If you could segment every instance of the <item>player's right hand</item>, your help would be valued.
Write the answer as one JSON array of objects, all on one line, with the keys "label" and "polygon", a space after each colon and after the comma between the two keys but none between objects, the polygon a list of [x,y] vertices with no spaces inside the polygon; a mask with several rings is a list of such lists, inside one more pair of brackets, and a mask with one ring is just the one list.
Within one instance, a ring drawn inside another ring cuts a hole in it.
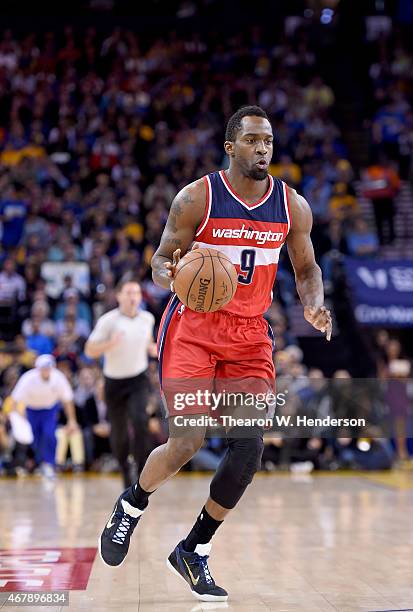
[{"label": "player's right hand", "polygon": [[[181,249],[176,249],[173,254],[173,259],[172,263],[170,262],[165,262],[164,266],[167,268],[167,275],[171,278],[170,287],[171,291],[174,292],[174,287],[173,282],[174,276],[175,278],[177,264],[179,263],[181,256]],[[194,242],[190,250],[195,250],[200,248],[198,242]]]},{"label": "player's right hand", "polygon": [[172,262],[165,262],[164,266],[167,268],[167,275],[171,278],[170,287],[170,288],[172,292],[174,291],[173,282],[176,272],[176,268],[179,262],[181,254],[181,249],[176,249],[173,253],[173,258]]}]

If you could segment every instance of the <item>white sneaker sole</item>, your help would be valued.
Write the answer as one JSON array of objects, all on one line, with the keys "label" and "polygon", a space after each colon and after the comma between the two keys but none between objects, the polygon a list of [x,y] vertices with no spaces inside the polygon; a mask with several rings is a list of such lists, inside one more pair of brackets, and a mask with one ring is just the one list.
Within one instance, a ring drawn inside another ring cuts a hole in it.
[{"label": "white sneaker sole", "polygon": [[[217,596],[205,594],[205,595],[198,594],[198,593],[191,589],[191,593],[197,600],[207,602],[224,602],[228,600],[228,595],[224,596]],[[167,558],[166,563],[168,568],[172,573],[178,577],[184,582],[187,587],[189,584],[173,566]]]}]

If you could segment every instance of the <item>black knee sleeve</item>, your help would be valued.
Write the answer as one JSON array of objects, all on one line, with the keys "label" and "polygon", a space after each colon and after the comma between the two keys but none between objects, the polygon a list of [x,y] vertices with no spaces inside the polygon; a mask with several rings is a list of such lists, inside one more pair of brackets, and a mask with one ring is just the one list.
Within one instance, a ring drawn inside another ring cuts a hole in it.
[{"label": "black knee sleeve", "polygon": [[243,494],[246,488],[251,482],[256,471],[260,469],[262,455],[264,447],[262,435],[252,438],[232,438],[228,440],[228,448],[218,468],[210,486],[211,499],[225,508],[232,509],[236,505]]}]

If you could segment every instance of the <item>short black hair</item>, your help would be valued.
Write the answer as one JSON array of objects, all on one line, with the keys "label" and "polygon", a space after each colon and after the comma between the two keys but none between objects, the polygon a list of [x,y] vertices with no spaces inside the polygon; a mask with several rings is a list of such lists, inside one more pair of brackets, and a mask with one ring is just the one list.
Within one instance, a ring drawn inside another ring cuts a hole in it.
[{"label": "short black hair", "polygon": [[236,140],[237,133],[241,128],[241,122],[244,117],[249,116],[255,116],[264,118],[270,121],[267,114],[260,106],[243,106],[231,116],[227,124],[225,136],[225,140],[233,142]]}]

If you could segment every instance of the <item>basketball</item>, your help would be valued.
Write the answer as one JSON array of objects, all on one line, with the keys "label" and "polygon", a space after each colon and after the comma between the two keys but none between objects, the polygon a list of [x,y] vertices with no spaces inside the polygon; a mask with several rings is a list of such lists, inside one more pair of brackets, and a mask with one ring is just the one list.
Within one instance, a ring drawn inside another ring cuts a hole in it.
[{"label": "basketball", "polygon": [[174,289],[181,302],[191,309],[197,312],[214,312],[230,302],[234,296],[237,288],[237,281],[238,275],[234,266],[227,256],[215,249],[201,248],[187,253],[178,263],[174,280]]}]

